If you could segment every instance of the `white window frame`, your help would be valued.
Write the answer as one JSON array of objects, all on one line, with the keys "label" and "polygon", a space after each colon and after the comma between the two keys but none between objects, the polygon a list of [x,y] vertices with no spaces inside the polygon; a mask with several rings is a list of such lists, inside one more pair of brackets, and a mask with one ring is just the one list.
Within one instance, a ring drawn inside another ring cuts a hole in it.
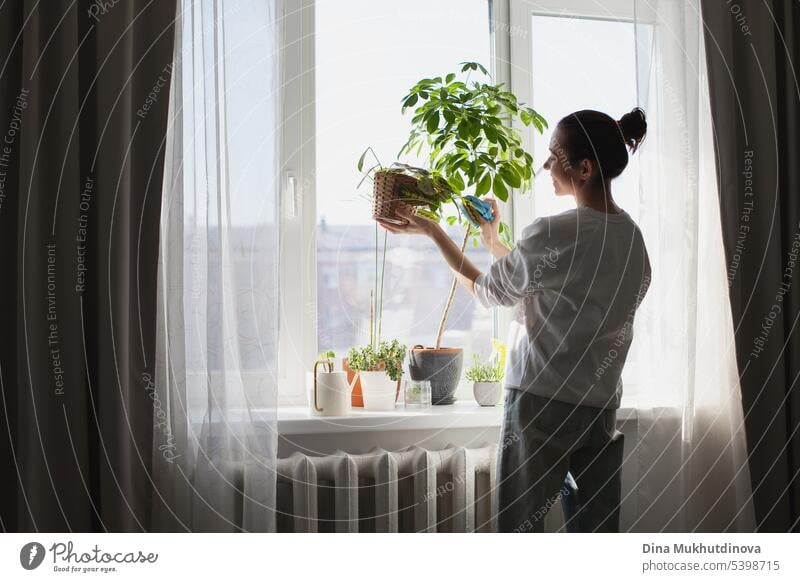
[{"label": "white window frame", "polygon": [[278,405],[305,404],[306,371],[310,369],[317,356],[316,251],[315,154],[314,0],[279,0],[282,28],[281,162],[280,231],[279,253],[280,257],[278,391]]}]

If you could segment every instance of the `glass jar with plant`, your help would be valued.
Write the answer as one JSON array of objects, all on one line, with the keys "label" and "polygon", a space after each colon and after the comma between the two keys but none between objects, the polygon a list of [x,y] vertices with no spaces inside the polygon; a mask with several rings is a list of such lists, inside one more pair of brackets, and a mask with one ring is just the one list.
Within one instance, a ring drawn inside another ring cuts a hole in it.
[{"label": "glass jar with plant", "polygon": [[466,371],[466,380],[473,382],[473,395],[480,406],[496,406],[502,392],[502,382],[504,375],[506,352],[505,344],[496,340],[492,340],[492,353],[485,363],[478,354],[474,354],[474,365]]}]

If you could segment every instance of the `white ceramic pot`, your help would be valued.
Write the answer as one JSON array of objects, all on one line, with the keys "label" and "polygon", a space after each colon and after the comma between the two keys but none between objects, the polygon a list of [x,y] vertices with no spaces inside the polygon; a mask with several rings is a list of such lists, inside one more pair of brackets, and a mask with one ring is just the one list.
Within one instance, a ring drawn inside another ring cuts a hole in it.
[{"label": "white ceramic pot", "polygon": [[502,393],[502,386],[501,382],[473,382],[473,392],[476,402],[481,406],[495,406],[498,402]]},{"label": "white ceramic pot", "polygon": [[364,410],[391,410],[395,408],[395,403],[397,387],[397,382],[389,377],[385,371],[362,371],[358,374],[360,381],[364,405]]}]

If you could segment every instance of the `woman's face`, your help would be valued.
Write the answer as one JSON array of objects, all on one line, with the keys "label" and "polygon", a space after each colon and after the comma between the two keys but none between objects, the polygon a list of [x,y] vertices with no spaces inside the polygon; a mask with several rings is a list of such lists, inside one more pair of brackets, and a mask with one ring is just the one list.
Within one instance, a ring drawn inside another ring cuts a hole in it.
[{"label": "woman's face", "polygon": [[556,196],[571,195],[575,195],[576,190],[581,187],[585,180],[585,170],[583,162],[577,166],[571,163],[566,149],[564,143],[563,134],[561,128],[556,128],[551,139],[549,149],[549,156],[544,165],[544,169],[550,171]]}]

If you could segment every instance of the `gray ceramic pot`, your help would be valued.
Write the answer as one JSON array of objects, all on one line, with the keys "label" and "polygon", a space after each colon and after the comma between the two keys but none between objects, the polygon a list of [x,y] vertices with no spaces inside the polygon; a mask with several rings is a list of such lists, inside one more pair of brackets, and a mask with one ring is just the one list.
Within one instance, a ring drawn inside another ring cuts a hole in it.
[{"label": "gray ceramic pot", "polygon": [[455,402],[454,394],[460,381],[463,361],[463,350],[459,348],[426,348],[418,344],[409,350],[409,372],[412,380],[422,381],[427,379],[431,384],[431,397],[433,405],[446,405]]}]

